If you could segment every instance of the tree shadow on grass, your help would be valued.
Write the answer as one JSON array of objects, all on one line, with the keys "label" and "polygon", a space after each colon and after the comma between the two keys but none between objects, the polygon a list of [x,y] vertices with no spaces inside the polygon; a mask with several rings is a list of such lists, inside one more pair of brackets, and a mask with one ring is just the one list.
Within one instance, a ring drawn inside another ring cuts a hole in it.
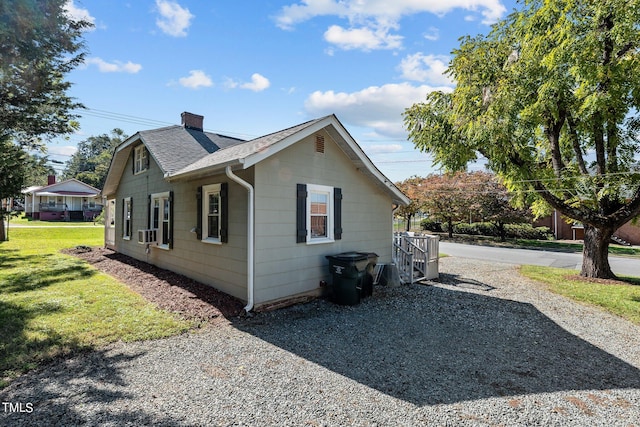
[{"label": "tree shadow on grass", "polygon": [[49,361],[58,357],[87,349],[88,347],[76,340],[65,337],[50,329],[41,330],[30,325],[31,321],[36,318],[51,315],[62,310],[61,306],[52,301],[45,301],[41,303],[26,306],[0,300],[0,362],[0,388],[12,379]]},{"label": "tree shadow on grass", "polygon": [[354,307],[342,307],[329,304],[317,310],[294,307],[254,318],[237,327],[287,351],[383,393],[416,405],[435,405],[496,397],[578,390],[606,390],[614,388],[640,388],[640,370],[565,330],[530,304],[496,298],[490,296],[431,286],[408,286],[374,293],[373,297]]},{"label": "tree shadow on grass", "polygon": [[45,261],[51,257],[51,254],[37,255],[26,255],[18,249],[4,249],[0,248],[0,269],[8,269],[18,267],[20,263],[27,262],[33,263],[35,265],[40,262]]},{"label": "tree shadow on grass", "polygon": [[[31,337],[27,332],[29,321],[35,317],[55,313],[58,309],[52,305],[42,306],[30,310],[0,300],[0,401],[21,409],[25,412],[12,411],[3,405],[0,409],[0,425],[37,425],[58,426],[81,425],[155,425],[182,426],[180,419],[173,419],[170,414],[153,416],[142,409],[133,409],[125,402],[133,396],[128,391],[128,383],[122,372],[123,368],[145,354],[141,352],[124,353],[105,349],[97,350],[49,331],[42,337]],[[41,367],[22,377],[17,376],[37,366]]]},{"label": "tree shadow on grass", "polygon": [[60,283],[66,283],[75,280],[88,278],[96,274],[95,270],[88,268],[83,263],[75,262],[70,265],[51,265],[43,268],[41,263],[40,268],[36,268],[25,272],[16,273],[8,276],[0,284],[0,291],[8,293],[27,292],[43,288]]}]

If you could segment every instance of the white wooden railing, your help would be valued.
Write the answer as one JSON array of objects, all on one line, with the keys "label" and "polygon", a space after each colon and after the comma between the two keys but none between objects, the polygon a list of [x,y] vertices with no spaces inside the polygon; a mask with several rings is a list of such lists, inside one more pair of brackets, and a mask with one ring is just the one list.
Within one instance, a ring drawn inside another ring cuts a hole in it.
[{"label": "white wooden railing", "polygon": [[393,252],[393,259],[398,269],[401,280],[405,283],[414,283],[423,279],[432,280],[438,278],[438,259],[439,237],[431,235],[413,235],[409,233],[397,233],[394,235]]}]

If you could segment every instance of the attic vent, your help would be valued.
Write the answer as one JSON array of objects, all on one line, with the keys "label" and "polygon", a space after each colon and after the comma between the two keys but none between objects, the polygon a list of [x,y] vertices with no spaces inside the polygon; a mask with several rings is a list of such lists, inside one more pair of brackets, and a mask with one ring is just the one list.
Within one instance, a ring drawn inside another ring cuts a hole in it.
[{"label": "attic vent", "polygon": [[316,135],[315,147],[315,151],[318,153],[324,153],[325,147],[325,145],[324,136],[320,135]]}]

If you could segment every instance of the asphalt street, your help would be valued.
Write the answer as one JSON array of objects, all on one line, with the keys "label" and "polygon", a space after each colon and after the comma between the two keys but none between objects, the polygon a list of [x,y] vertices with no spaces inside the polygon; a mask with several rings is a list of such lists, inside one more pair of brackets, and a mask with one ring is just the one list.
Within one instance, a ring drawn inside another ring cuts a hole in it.
[{"label": "asphalt street", "polygon": [[[570,253],[541,250],[506,248],[476,245],[471,245],[447,242],[440,242],[439,252],[452,256],[471,259],[485,260],[522,265],[536,265],[580,270],[582,262],[582,253]],[[609,262],[614,274],[640,277],[640,261],[636,258],[629,258],[609,256]]]}]

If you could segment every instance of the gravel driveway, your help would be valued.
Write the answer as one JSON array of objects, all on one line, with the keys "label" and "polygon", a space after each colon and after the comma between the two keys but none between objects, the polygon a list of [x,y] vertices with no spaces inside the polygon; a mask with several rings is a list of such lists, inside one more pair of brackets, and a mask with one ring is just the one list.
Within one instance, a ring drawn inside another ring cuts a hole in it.
[{"label": "gravel driveway", "polygon": [[[627,426],[640,424],[640,327],[549,293],[518,275],[514,266],[451,258],[441,259],[441,282],[395,288],[377,288],[373,297],[354,307],[342,307],[320,300],[229,324],[159,341],[120,344],[55,363],[22,377],[0,392],[0,425],[161,425],[184,426],[217,425],[373,426],[458,425],[488,425]],[[9,410],[8,404],[22,404],[23,414]]]}]

